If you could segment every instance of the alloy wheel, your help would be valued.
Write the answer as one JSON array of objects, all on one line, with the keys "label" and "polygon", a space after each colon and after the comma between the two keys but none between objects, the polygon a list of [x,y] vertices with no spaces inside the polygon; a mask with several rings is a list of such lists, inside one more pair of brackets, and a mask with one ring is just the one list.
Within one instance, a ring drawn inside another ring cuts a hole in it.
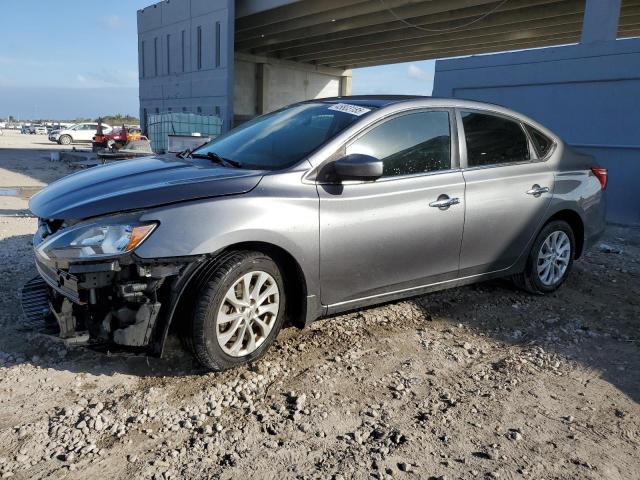
[{"label": "alloy wheel", "polygon": [[252,271],[239,278],[227,292],[218,311],[216,321],[216,336],[220,347],[228,356],[239,357],[248,355],[255,351],[268,337],[276,321],[280,306],[280,294],[278,285],[271,275],[263,271]]},{"label": "alloy wheel", "polygon": [[568,267],[571,256],[571,242],[567,234],[560,229],[551,233],[542,244],[539,251],[537,259],[537,271],[539,279],[544,285],[549,286],[555,285],[561,281]]}]

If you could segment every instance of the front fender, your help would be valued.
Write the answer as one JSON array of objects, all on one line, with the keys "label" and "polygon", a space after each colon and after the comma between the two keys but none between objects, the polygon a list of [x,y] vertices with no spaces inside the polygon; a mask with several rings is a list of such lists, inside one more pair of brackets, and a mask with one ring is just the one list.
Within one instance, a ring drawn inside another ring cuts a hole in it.
[{"label": "front fender", "polygon": [[315,185],[302,183],[300,172],[289,172],[265,177],[258,187],[249,193],[180,203],[150,210],[140,217],[142,221],[158,221],[159,225],[153,233],[136,251],[136,255],[146,260],[211,255],[240,243],[259,242],[273,245],[286,251],[296,260],[305,278],[308,295],[319,297],[319,202]]}]

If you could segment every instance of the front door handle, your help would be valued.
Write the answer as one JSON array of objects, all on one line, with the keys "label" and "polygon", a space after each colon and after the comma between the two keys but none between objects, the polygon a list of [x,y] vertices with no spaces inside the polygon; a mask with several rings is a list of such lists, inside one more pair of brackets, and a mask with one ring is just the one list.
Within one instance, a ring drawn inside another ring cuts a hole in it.
[{"label": "front door handle", "polygon": [[538,197],[544,193],[548,193],[550,189],[547,187],[542,187],[538,186],[540,185],[534,184],[531,189],[526,192],[529,195],[533,195],[534,197]]},{"label": "front door handle", "polygon": [[432,207],[442,209],[446,209],[453,205],[460,204],[459,198],[455,197],[450,199],[447,195],[441,195],[437,200],[429,203],[429,206]]}]

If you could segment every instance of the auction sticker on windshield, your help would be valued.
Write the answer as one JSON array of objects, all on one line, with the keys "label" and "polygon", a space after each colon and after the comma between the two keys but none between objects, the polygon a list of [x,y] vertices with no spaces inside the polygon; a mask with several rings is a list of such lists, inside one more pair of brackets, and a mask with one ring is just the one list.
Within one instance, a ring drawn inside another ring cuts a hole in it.
[{"label": "auction sticker on windshield", "polygon": [[341,103],[339,103],[329,107],[329,110],[339,111],[357,116],[360,116],[371,111],[370,109],[362,107],[356,105]]}]

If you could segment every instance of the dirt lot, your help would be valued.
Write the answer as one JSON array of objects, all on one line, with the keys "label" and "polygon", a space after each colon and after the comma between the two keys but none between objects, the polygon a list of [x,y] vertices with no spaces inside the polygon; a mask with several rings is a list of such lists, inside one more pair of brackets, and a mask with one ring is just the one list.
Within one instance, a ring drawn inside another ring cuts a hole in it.
[{"label": "dirt lot", "polygon": [[[34,275],[30,242],[37,221],[27,211],[27,189],[21,195],[0,197],[0,478],[293,478],[304,479],[427,478],[636,479],[640,477],[640,230],[611,227],[601,245],[578,262],[569,280],[557,294],[540,298],[520,292],[504,280],[456,289],[316,322],[303,332],[287,327],[265,359],[248,368],[219,374],[201,372],[173,338],[168,358],[162,360],[104,355],[82,350],[68,350],[56,341],[20,329],[19,286]],[[41,186],[70,171],[65,165],[48,162],[49,142],[7,133],[0,140],[0,187]]]}]

